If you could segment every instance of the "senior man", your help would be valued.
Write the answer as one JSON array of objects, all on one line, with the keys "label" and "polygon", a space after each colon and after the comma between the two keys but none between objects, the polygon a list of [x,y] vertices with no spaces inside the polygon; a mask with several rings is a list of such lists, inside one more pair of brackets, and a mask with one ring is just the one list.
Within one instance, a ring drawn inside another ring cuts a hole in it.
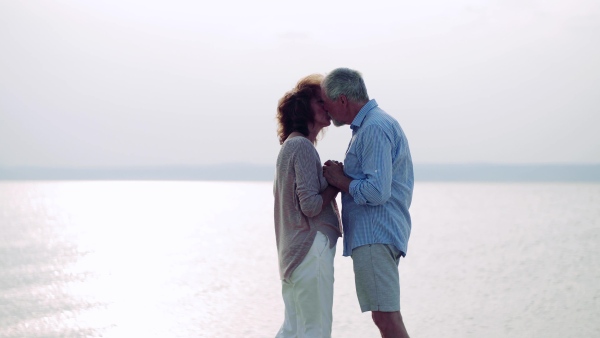
[{"label": "senior man", "polygon": [[407,139],[398,122],[380,108],[375,100],[370,100],[361,73],[347,68],[337,68],[327,75],[322,82],[322,97],[325,107],[336,126],[349,124],[353,134],[343,163],[329,160],[324,165],[324,175],[328,182],[342,191],[342,218],[344,233],[343,256],[352,256],[357,296],[362,312],[371,311],[373,320],[384,338],[408,337],[400,311],[400,290],[398,265],[401,257],[406,255],[411,228],[411,220],[409,212],[414,184],[413,167]]}]

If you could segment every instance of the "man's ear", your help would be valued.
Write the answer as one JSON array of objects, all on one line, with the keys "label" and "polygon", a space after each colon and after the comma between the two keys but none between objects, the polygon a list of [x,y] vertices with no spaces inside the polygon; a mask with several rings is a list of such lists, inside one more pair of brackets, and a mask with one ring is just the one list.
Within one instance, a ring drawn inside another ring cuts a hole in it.
[{"label": "man's ear", "polygon": [[348,99],[347,101],[347,97],[343,94],[341,94],[338,99],[339,99],[341,104],[345,106],[346,104],[347,106]]}]

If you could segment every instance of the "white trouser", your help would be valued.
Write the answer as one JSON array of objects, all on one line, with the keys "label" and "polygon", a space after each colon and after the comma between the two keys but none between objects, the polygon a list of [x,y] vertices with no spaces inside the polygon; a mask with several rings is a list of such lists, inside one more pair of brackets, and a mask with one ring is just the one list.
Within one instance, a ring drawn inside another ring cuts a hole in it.
[{"label": "white trouser", "polygon": [[333,296],[334,268],[333,264],[336,248],[329,248],[330,244],[327,236],[317,231],[315,239],[308,253],[302,262],[293,272],[288,282],[282,280],[282,294],[285,306],[285,315],[284,322],[275,338],[297,337],[302,338],[331,337]]}]

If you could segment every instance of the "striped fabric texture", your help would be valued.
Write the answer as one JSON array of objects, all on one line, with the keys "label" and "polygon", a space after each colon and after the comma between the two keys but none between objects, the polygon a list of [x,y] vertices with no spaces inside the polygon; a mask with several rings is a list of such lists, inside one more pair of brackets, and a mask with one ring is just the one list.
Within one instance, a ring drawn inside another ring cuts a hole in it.
[{"label": "striped fabric texture", "polygon": [[395,245],[404,257],[407,252],[407,246],[411,230],[411,220],[409,212],[414,184],[413,166],[407,139],[398,122],[391,116],[379,108],[376,100],[370,100],[359,112],[351,124],[352,135],[344,161],[344,170],[346,175],[353,179],[350,185],[349,194],[342,193],[342,220],[344,232],[344,256],[351,256],[352,249],[369,244],[378,243]]}]

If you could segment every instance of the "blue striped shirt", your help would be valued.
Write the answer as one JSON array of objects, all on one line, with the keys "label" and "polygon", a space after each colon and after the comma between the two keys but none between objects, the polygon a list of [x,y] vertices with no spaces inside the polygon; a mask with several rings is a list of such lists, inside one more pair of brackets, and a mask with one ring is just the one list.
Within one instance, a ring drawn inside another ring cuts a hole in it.
[{"label": "blue striped shirt", "polygon": [[351,124],[352,136],[344,161],[344,173],[352,179],[348,193],[342,193],[342,217],[344,232],[344,256],[351,256],[353,248],[373,243],[391,244],[397,247],[405,257],[411,229],[411,220],[409,212],[414,184],[413,166],[407,140],[398,122],[380,108],[375,100],[370,100],[359,112]]}]

